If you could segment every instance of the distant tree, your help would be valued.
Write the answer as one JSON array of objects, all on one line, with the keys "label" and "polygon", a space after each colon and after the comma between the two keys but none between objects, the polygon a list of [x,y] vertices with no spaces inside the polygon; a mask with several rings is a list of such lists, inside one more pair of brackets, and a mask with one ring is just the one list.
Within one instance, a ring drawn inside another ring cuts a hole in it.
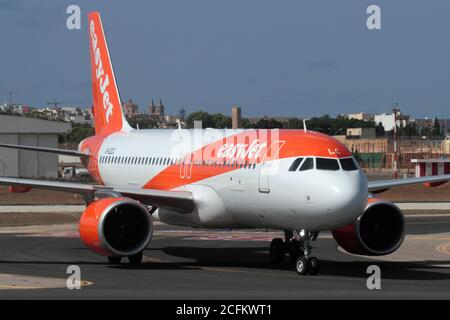
[{"label": "distant tree", "polygon": [[252,126],[250,122],[247,118],[242,118],[241,123],[242,128],[252,128]]},{"label": "distant tree", "polygon": [[414,122],[410,122],[405,126],[400,128],[400,134],[406,136],[411,137],[416,136],[418,135],[418,131],[417,124]]},{"label": "distant tree", "polygon": [[127,120],[130,125],[134,128],[144,129],[157,128],[159,124],[155,120],[151,118],[146,115],[136,115],[132,117],[127,117]]},{"label": "distant tree", "polygon": [[[333,135],[338,132],[343,132],[345,133],[348,128],[375,128],[377,127],[374,121],[368,121],[353,119],[347,119],[341,116],[333,118],[328,115],[323,115],[325,116],[311,118],[307,123],[308,130],[318,131],[326,134]],[[224,128],[231,128],[231,118],[222,114],[212,114],[202,111],[197,111],[188,115],[186,119],[186,126],[192,128],[195,120],[201,120],[203,123],[203,127]],[[256,123],[252,123],[244,117],[241,124],[242,128],[273,129],[273,128],[302,129],[303,127],[303,120],[298,118],[291,118],[285,121],[280,121],[273,118],[261,118]]]},{"label": "distant tree", "polygon": [[289,129],[303,129],[303,120],[298,118],[289,118],[285,127]]},{"label": "distant tree", "polygon": [[212,126],[215,128],[231,128],[232,126],[232,121],[231,117],[223,115],[224,114],[218,113],[217,114],[213,114],[210,116],[212,121],[214,125]]},{"label": "distant tree", "polygon": [[439,120],[438,121],[437,116],[434,120],[434,122],[432,132],[433,136],[438,137],[436,136],[441,136],[442,132],[441,131]]},{"label": "distant tree", "polygon": [[194,121],[202,121],[203,128],[210,127],[214,127],[214,123],[211,116],[206,112],[202,111],[198,111],[189,114],[186,119],[186,124],[187,128],[194,128]]},{"label": "distant tree", "polygon": [[284,123],[275,119],[272,118],[268,119],[264,118],[259,120],[257,120],[259,121],[252,125],[252,128],[263,129],[273,129],[277,128],[280,129],[284,128]]},{"label": "distant tree", "polygon": [[[87,124],[72,123],[72,125],[71,129],[67,135],[67,142],[77,144],[79,143],[86,138],[94,135],[94,129],[91,125]],[[65,141],[64,137],[60,137],[60,142],[65,142]]]},{"label": "distant tree", "polygon": [[423,127],[421,127],[420,131],[420,135],[423,136],[429,136],[431,133],[431,129],[429,127],[425,126]]}]

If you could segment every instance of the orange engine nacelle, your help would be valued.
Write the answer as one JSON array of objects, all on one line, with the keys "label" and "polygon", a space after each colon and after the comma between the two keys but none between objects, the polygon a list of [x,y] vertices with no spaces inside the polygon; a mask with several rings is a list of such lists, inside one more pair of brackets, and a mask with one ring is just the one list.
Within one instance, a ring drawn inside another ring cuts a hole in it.
[{"label": "orange engine nacelle", "polygon": [[79,232],[81,240],[93,251],[99,254],[107,256],[129,256],[143,251],[151,241],[153,230],[152,220],[147,209],[136,201],[126,198],[103,198],[92,203],[88,206],[82,215],[79,224]]},{"label": "orange engine nacelle", "polygon": [[401,246],[405,235],[405,220],[399,208],[391,202],[374,198],[369,198],[368,203],[362,215],[352,223],[346,226],[336,229],[332,231],[333,236],[337,243],[346,251],[353,254],[377,256],[378,255],[386,255],[395,251]]}]

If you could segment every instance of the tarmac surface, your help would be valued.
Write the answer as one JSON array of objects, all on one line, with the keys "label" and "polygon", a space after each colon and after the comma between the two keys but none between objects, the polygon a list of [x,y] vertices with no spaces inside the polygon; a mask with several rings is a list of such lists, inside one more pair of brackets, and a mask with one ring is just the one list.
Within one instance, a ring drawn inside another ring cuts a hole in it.
[{"label": "tarmac surface", "polygon": [[[213,299],[350,299],[398,299],[411,298],[415,299],[450,298],[450,215],[445,215],[407,217],[408,234],[402,247],[396,253],[383,257],[374,258],[349,255],[339,248],[329,233],[322,233],[314,244],[313,255],[320,259],[321,265],[320,274],[315,276],[298,276],[289,262],[279,267],[274,267],[269,263],[268,248],[271,238],[281,236],[280,232],[204,230],[174,227],[156,224],[154,238],[145,252],[144,262],[141,266],[133,267],[125,263],[115,266],[106,264],[105,258],[93,253],[80,241],[74,224],[43,226],[0,228],[0,299]],[[367,288],[367,266],[377,264],[381,270],[381,290],[371,290]],[[81,271],[81,289],[68,290],[66,286],[69,265],[78,265]]]}]

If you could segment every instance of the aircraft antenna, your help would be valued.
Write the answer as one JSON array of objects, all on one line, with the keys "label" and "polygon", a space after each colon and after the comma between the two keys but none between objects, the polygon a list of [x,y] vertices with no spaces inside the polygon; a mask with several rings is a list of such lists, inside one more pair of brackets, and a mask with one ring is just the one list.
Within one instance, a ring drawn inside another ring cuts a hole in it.
[{"label": "aircraft antenna", "polygon": [[306,121],[309,121],[311,119],[303,119],[303,126],[305,134],[307,131]]}]

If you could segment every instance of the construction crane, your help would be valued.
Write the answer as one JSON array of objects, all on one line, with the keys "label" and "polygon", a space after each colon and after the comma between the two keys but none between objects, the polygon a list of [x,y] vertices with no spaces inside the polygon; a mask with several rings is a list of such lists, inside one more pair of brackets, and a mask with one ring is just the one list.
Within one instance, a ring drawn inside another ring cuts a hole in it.
[{"label": "construction crane", "polygon": [[14,94],[20,94],[21,92],[16,90],[10,89],[3,89],[2,87],[2,91],[8,93],[9,97],[9,105],[12,105],[13,98],[12,100]]},{"label": "construction crane", "polygon": [[60,105],[64,105],[89,104],[92,102],[88,101],[56,101],[56,99],[52,100],[54,101],[47,102],[48,107],[49,106],[54,106],[52,107],[56,108]]}]

